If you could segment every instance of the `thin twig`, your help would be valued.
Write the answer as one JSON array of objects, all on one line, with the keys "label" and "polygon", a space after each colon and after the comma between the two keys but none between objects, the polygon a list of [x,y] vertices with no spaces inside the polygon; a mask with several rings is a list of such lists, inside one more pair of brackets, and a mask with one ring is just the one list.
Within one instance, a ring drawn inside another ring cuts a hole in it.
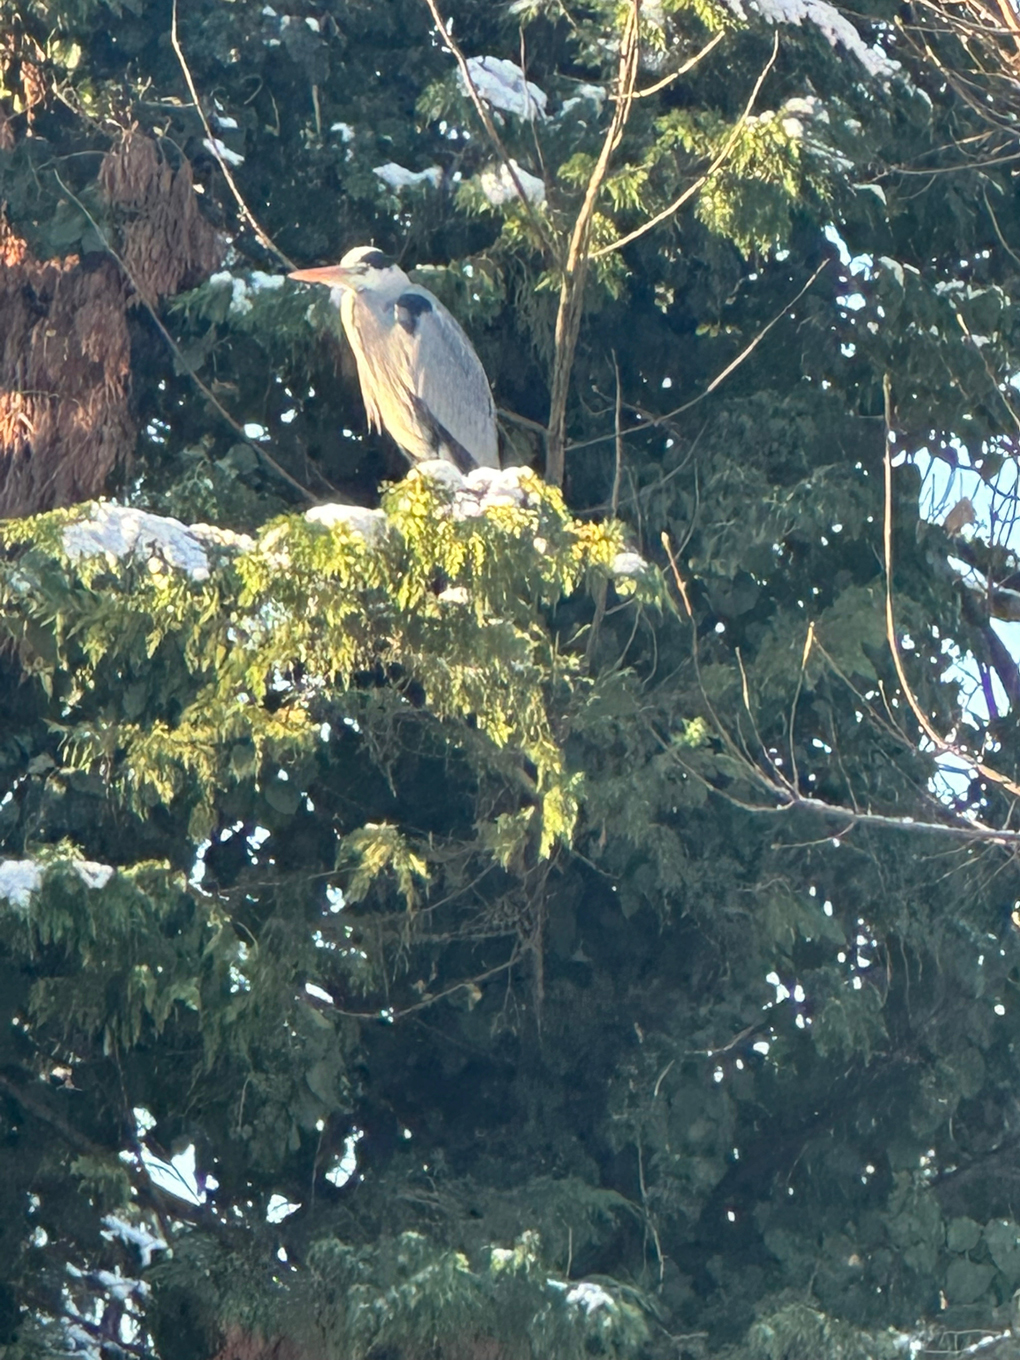
[{"label": "thin twig", "polygon": [[665,1260],[662,1251],[661,1242],[653,1216],[649,1208],[649,1199],[644,1175],[643,1148],[641,1140],[639,1135],[636,1144],[638,1157],[639,1187],[641,1196],[645,1230],[651,1235],[655,1249],[659,1267],[659,1284],[663,1282],[665,1267]]},{"label": "thin twig", "polygon": [[[693,622],[693,613],[687,591],[671,546],[671,542],[667,533],[663,531],[661,535],[661,541],[668,558],[674,579],[689,619]],[[694,644],[696,649],[696,631],[695,629]]]},{"label": "thin twig", "polygon": [[995,231],[1000,243],[1016,264],[1020,264],[1020,256],[1009,246],[1004,237],[996,217],[989,201],[986,186],[982,186],[982,197]]},{"label": "thin twig", "polygon": [[[675,746],[660,734],[652,729],[661,746],[684,770],[686,774],[698,781],[708,793],[717,795],[741,810],[757,815],[788,816],[799,811],[844,824],[827,839],[842,839],[858,826],[910,833],[933,834],[970,844],[978,843],[1020,847],[1020,831],[1000,830],[975,821],[933,822],[909,817],[854,810],[827,803],[818,798],[770,786],[777,800],[775,804],[751,803],[714,784],[695,768],[683,760]],[[748,770],[762,783],[766,782],[760,769],[752,768]]]},{"label": "thin twig", "polygon": [[[769,771],[768,781],[781,789],[796,792],[796,785],[782,773],[778,759],[773,757],[761,733],[750,703],[749,683],[740,647],[734,649],[741,678],[743,704],[751,725],[752,731]],[[746,746],[741,732],[741,742],[747,762],[757,772],[758,768]]]},{"label": "thin twig", "polygon": [[678,409],[673,415],[679,414],[690,408],[709,395],[745,361],[770,331],[810,288],[820,275],[832,263],[828,258],[817,268],[787,306],[763,327],[733,361],[714,377],[702,393]]},{"label": "thin twig", "polygon": [[[529,121],[536,159],[536,163],[540,171],[542,180],[548,194],[551,185],[551,181],[538,133],[538,119],[530,116]],[[519,39],[520,61],[526,104],[530,108],[533,102],[528,87],[528,67],[525,29],[523,25],[519,29]]]},{"label": "thin twig", "polygon": [[662,1083],[676,1062],[676,1057],[673,1057],[666,1065],[658,1075],[653,1090],[653,1100],[658,1099]]},{"label": "thin twig", "polygon": [[900,651],[895,624],[892,579],[892,455],[891,451],[892,415],[891,376],[887,373],[884,379],[885,417],[883,545],[885,578],[885,616],[887,640],[901,690],[921,730],[938,752],[952,756],[973,772],[1003,788],[1015,796],[1020,798],[1020,785],[943,738],[934,727],[915,696],[907,678]]},{"label": "thin twig", "polygon": [[[612,356],[616,381],[615,424],[617,437],[615,465],[610,504],[610,515],[615,519],[618,514],[619,495],[623,448],[620,436],[621,408],[621,384],[617,356],[614,349]],[[598,584],[595,594],[596,606],[586,648],[586,659],[590,664],[606,611],[608,588],[608,582],[603,579]],[[639,620],[635,619],[635,629]]]},{"label": "thin twig", "polygon": [[276,245],[260,225],[248,207],[235,181],[230,168],[220,149],[220,144],[214,134],[205,112],[179,40],[177,20],[177,0],[172,1],[170,40],[180,65],[191,97],[204,127],[210,148],[238,205],[242,218],[250,227],[263,247],[284,263],[290,271],[297,267]]},{"label": "thin twig", "polygon": [[714,1058],[731,1051],[738,1045],[756,1033],[768,1028],[769,1023],[767,1019],[760,1019],[751,1023],[734,1036],[726,1043],[715,1048],[704,1050],[687,1050],[684,1056],[703,1056]]},{"label": "thin twig", "polygon": [[498,407],[497,414],[527,429],[544,436],[548,436],[548,427],[541,423],[504,408]]},{"label": "thin twig", "polygon": [[497,130],[490,113],[475,84],[466,58],[453,36],[450,28],[441,17],[436,0],[425,0],[441,37],[454,57],[469,95],[488,137],[512,182],[515,191],[529,219],[547,248],[555,251],[547,226],[538,215],[524,188],[509,154]]},{"label": "thin twig", "polygon": [[958,310],[955,314],[956,321],[966,338],[973,344],[981,359],[984,368],[994,391],[1014,423],[1018,434],[1020,434],[1020,416],[1005,394],[1004,384],[1000,383],[986,355],[984,347],[976,342],[962,314]]},{"label": "thin twig", "polygon": [[776,60],[779,48],[779,34],[777,29],[775,34],[772,53],[756,81],[744,110],[723,147],[705,172],[672,203],[665,209],[642,225],[623,237],[592,252],[592,258],[598,258],[616,251],[644,235],[661,223],[671,217],[692,197],[696,194],[728,158],[745,125],[764,82]]},{"label": "thin twig", "polygon": [[[0,1091],[16,1102],[29,1114],[56,1130],[68,1145],[80,1153],[98,1158],[104,1155],[108,1149],[93,1141],[36,1095],[32,1094],[33,1087],[19,1085],[5,1075],[0,1074]],[[34,1090],[47,1089],[40,1086],[38,1079],[33,1079]]]},{"label": "thin twig", "polygon": [[[653,415],[627,402],[630,410],[638,412],[643,418],[643,423],[621,431],[623,437],[642,432],[668,423],[698,404],[718,388],[753,352],[774,326],[785,317],[832,261],[827,258],[814,272],[791,301],[785,305],[752,339],[738,355],[719,373],[715,376],[704,390],[692,399],[661,415]],[[569,451],[593,446],[615,437],[612,433],[582,441],[571,442],[567,447]]]},{"label": "thin twig", "polygon": [[800,668],[791,707],[789,723],[789,752],[791,767],[791,783],[796,790],[799,786],[799,775],[796,757],[795,728],[797,708],[805,677],[807,664],[814,643],[815,623],[813,619],[809,623],[801,660]]},{"label": "thin twig", "polygon": [[[521,953],[516,946],[508,960],[475,976],[456,983],[440,992],[429,995],[399,1011],[390,1007],[389,1019],[394,1023],[416,1012],[429,1007],[446,998],[466,988],[513,969],[520,960]],[[378,1020],[381,1011],[354,1012],[335,1006],[325,1008],[336,1014],[351,1018]]]},{"label": "thin twig", "polygon": [[727,34],[727,30],[722,29],[696,54],[677,69],[651,86],[634,92],[632,98],[637,99],[646,98],[658,93],[669,86],[672,82],[686,74],[692,69],[718,45]]},{"label": "thin twig", "polygon": [[611,516],[615,519],[618,515],[620,483],[623,459],[623,448],[621,422],[622,410],[622,393],[619,367],[615,349],[612,354],[615,377],[615,397],[614,420],[615,446],[615,462],[610,507]]},{"label": "thin twig", "polygon": [[[719,717],[705,686],[701,670],[697,624],[668,534],[664,530],[661,535],[661,542],[667,554],[674,579],[691,624],[691,657],[703,704],[712,722],[717,736],[732,757],[746,767],[749,774],[771,793],[776,791],[775,782],[750,759],[745,749],[736,743]],[[749,706],[745,676],[744,681],[745,703]]]},{"label": "thin twig", "polygon": [[[964,843],[1020,847],[1020,831],[1000,830],[970,819],[939,822],[919,820],[909,816],[898,817],[830,804],[816,797],[805,795],[788,780],[780,776],[773,765],[771,774],[752,761],[735,743],[714,709],[701,682],[697,632],[686,587],[680,572],[668,535],[664,532],[661,537],[676,585],[692,623],[692,657],[704,702],[717,736],[731,756],[741,763],[749,778],[775,801],[769,804],[751,802],[715,785],[699,770],[684,759],[675,744],[649,724],[649,730],[661,747],[694,779],[710,794],[718,795],[736,807],[753,814],[786,815],[799,811],[844,823],[835,833],[837,839],[858,827],[872,827],[877,829],[937,834]],[[967,757],[963,757],[976,769],[1009,786],[1008,782]],[[940,743],[945,750],[959,756],[959,752],[944,743]],[[808,650],[806,645],[802,665],[806,663]],[[745,706],[748,701],[745,679]],[[904,693],[910,693],[904,682]]]}]

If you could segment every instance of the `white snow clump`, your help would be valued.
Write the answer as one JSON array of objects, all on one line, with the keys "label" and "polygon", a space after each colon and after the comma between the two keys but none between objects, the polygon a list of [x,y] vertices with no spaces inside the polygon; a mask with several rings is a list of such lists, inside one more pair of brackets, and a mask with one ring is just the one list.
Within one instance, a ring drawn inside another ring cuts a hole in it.
[{"label": "white snow clump", "polygon": [[441,484],[450,494],[450,513],[453,519],[462,520],[480,517],[489,509],[501,506],[525,506],[537,504],[538,496],[522,487],[522,480],[533,476],[528,468],[514,467],[499,469],[484,467],[473,468],[465,477],[453,464],[440,459],[422,461],[409,473],[407,480],[422,479]]},{"label": "white snow clump", "polygon": [[212,154],[228,164],[236,167],[244,163],[245,158],[242,154],[235,152],[228,147],[219,139],[203,138],[203,146]]},{"label": "white snow clump", "polygon": [[365,539],[366,543],[375,546],[385,537],[387,525],[385,513],[378,509],[368,509],[357,505],[330,503],[313,507],[304,513],[306,521],[330,528],[342,524]]},{"label": "white snow clump", "polygon": [[[0,860],[0,900],[5,900],[18,910],[26,910],[32,897],[41,888],[44,872],[47,866],[31,859],[17,860]],[[89,889],[104,888],[115,872],[112,866],[84,860],[73,860],[69,863]]]},{"label": "white snow clump", "polygon": [[[482,171],[479,177],[479,183],[488,202],[494,206],[500,206],[510,200],[519,198],[517,188],[506,164],[501,163]],[[526,199],[533,204],[543,203],[546,197],[545,186],[541,179],[522,169],[512,157],[509,163],[512,167]]]},{"label": "white snow clump", "polygon": [[67,525],[63,532],[63,549],[72,561],[104,555],[118,561],[132,556],[147,558],[153,571],[159,571],[165,565],[185,572],[194,581],[208,580],[210,572],[207,547],[251,548],[253,541],[248,536],[201,524],[188,527],[176,519],[156,515],[133,508],[100,502],[93,504],[88,518]]},{"label": "white snow clump", "polygon": [[604,87],[586,83],[581,83],[576,86],[576,94],[564,100],[560,108],[557,116],[562,117],[582,104],[589,103],[594,105],[596,113],[600,113],[606,98],[606,91]]},{"label": "white snow clump", "polygon": [[168,1250],[168,1244],[158,1230],[154,1232],[144,1224],[132,1224],[114,1214],[105,1216],[102,1220],[105,1229],[100,1235],[107,1240],[119,1240],[136,1248],[139,1254],[139,1264],[143,1270],[151,1264],[153,1253],[158,1250]]},{"label": "white snow clump", "polygon": [[[530,120],[546,118],[548,98],[544,91],[526,79],[521,68],[512,61],[492,56],[468,58],[467,65],[471,80],[480,97],[496,109]],[[467,86],[461,73],[460,80],[462,90],[467,94]]]},{"label": "white snow clump", "polygon": [[615,555],[612,567],[612,576],[630,578],[639,577],[648,570],[649,564],[639,553],[627,550],[619,552]]},{"label": "white snow clump", "polygon": [[[888,57],[879,45],[869,48],[851,22],[833,5],[826,0],[750,0],[751,4],[766,21],[775,24],[784,23],[800,26],[807,20],[819,28],[832,47],[840,45],[856,57],[872,77],[887,80],[900,71],[900,63]],[[742,0],[727,0],[729,7],[741,18],[747,18]]]},{"label": "white snow clump", "polygon": [[414,172],[394,162],[389,162],[373,169],[373,173],[390,188],[397,191],[403,188],[420,186],[427,183],[438,189],[442,181],[443,173],[441,166],[435,165],[418,172]]},{"label": "white snow clump", "polygon": [[588,1281],[582,1281],[569,1290],[566,1296],[566,1302],[583,1310],[587,1316],[600,1309],[604,1309],[609,1312],[617,1312],[616,1302],[609,1293],[598,1284]]}]

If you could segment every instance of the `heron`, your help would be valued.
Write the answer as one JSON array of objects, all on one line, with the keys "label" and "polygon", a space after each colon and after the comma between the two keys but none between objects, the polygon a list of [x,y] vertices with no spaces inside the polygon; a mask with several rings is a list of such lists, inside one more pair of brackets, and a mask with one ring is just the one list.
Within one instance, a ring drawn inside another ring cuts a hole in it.
[{"label": "heron", "polygon": [[460,324],[430,291],[414,282],[382,252],[368,245],[349,250],[337,265],[294,271],[288,276],[295,281],[327,285],[339,307],[343,327],[354,354],[370,429],[386,430],[412,463],[435,458],[446,459],[465,474],[476,466],[500,468],[494,401],[483,366]]}]

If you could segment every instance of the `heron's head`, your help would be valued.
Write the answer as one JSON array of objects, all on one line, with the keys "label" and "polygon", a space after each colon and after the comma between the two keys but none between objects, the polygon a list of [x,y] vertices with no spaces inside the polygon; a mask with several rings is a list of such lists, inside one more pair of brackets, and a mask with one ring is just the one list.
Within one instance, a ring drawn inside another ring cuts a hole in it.
[{"label": "heron's head", "polygon": [[366,291],[384,293],[405,288],[409,282],[405,273],[384,253],[372,246],[361,246],[348,251],[337,265],[294,271],[288,276],[295,281],[323,284],[331,288],[340,288],[358,292]]}]

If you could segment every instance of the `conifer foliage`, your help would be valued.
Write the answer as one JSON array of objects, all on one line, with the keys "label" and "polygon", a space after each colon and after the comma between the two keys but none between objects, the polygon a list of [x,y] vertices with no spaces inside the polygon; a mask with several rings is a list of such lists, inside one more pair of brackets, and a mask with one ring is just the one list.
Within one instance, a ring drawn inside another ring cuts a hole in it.
[{"label": "conifer foliage", "polygon": [[[1020,224],[1009,54],[984,10],[976,46],[963,8],[837,7],[826,0],[455,0],[325,0],[283,12],[254,0],[0,0],[0,505],[0,683],[0,1360],[74,1355],[172,1360],[703,1360],[813,1360],[950,1351],[1009,1328],[1020,1272],[1015,798],[1020,796],[1015,542]],[[485,362],[500,411],[504,471],[407,470],[393,445],[366,432],[354,367],[329,299],[284,277],[368,241],[391,252],[458,315]]]}]

